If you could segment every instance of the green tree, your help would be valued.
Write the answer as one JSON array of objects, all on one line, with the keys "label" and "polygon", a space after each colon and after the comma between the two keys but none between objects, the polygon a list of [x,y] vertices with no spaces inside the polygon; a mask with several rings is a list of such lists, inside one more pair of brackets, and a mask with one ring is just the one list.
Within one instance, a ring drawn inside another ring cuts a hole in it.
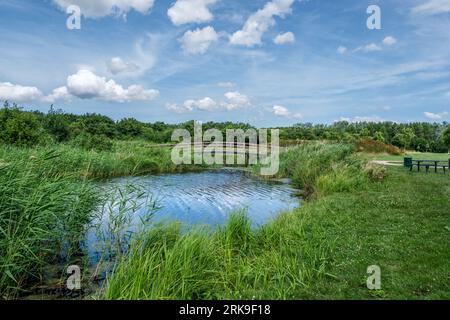
[{"label": "green tree", "polygon": [[116,125],[114,121],[108,117],[97,114],[86,114],[70,125],[73,134],[76,136],[83,133],[86,133],[93,136],[97,135],[104,136],[108,138],[114,138],[117,136]]},{"label": "green tree", "polygon": [[0,110],[0,139],[3,143],[26,146],[30,146],[38,144],[40,142],[43,131],[42,124],[38,121],[37,116],[29,112],[23,112],[21,109],[14,105],[12,109],[8,107],[10,106],[5,104],[6,107]]},{"label": "green tree", "polygon": [[117,123],[116,127],[118,132],[121,137],[128,138],[135,138],[141,136],[143,133],[143,127],[144,127],[142,123],[133,118],[126,118],[128,119],[123,119]]},{"label": "green tree", "polygon": [[406,144],[407,144],[406,140],[405,135],[401,133],[397,133],[394,137],[392,141],[394,145],[404,149],[406,148]]},{"label": "green tree", "polygon": [[403,128],[403,133],[405,145],[405,148],[409,148],[411,147],[413,142],[416,137],[416,136],[412,128],[405,128],[404,130]]},{"label": "green tree", "polygon": [[443,138],[444,144],[446,145],[450,152],[450,125],[445,132],[444,131]]},{"label": "green tree", "polygon": [[374,136],[374,140],[376,141],[383,142],[384,144],[385,140],[383,133],[379,131],[377,131]]},{"label": "green tree", "polygon": [[59,142],[67,141],[70,137],[70,129],[69,125],[70,123],[67,115],[61,110],[54,110],[52,105],[49,111],[45,118],[44,123],[44,127],[47,132],[54,136],[55,140]]}]

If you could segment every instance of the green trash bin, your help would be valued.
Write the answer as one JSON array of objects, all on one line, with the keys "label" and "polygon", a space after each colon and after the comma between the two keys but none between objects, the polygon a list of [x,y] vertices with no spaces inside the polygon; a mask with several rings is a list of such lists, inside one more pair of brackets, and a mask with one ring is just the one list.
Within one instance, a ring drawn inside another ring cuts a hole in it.
[{"label": "green trash bin", "polygon": [[412,158],[410,157],[404,157],[404,167],[409,168],[413,167],[412,166]]}]

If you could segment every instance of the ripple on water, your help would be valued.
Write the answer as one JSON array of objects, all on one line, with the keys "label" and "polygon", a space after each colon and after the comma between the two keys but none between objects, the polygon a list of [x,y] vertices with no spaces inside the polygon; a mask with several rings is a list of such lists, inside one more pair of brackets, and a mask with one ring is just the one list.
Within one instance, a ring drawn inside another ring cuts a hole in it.
[{"label": "ripple on water", "polygon": [[[157,175],[115,179],[103,184],[103,187],[110,188],[124,187],[128,184],[141,186],[158,200],[159,209],[153,217],[153,222],[162,222],[179,221],[186,225],[205,224],[215,226],[224,224],[232,211],[244,209],[251,220],[254,227],[264,224],[281,212],[293,209],[301,205],[296,191],[288,183],[261,180],[250,176],[242,171],[225,169],[227,170],[208,171],[197,173]],[[135,212],[133,220],[137,225],[140,221],[139,216],[146,213],[144,208]],[[94,241],[94,234],[88,234],[88,243]]]}]

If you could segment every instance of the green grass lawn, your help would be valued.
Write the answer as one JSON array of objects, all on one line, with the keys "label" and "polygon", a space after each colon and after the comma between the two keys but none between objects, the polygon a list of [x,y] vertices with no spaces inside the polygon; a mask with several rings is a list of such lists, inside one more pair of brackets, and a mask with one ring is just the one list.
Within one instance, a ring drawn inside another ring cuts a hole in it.
[{"label": "green grass lawn", "polygon": [[[389,167],[386,182],[373,184],[365,191],[335,194],[307,204],[300,209],[300,213],[309,215],[308,224],[323,227],[326,231],[323,241],[333,244],[333,249],[327,258],[331,260],[326,271],[335,277],[323,277],[304,292],[299,292],[300,298],[350,299],[382,298],[389,299],[450,299],[450,175],[438,174],[412,173],[400,167]],[[382,291],[372,292],[366,288],[366,270],[369,265],[379,265],[382,273]]]}]

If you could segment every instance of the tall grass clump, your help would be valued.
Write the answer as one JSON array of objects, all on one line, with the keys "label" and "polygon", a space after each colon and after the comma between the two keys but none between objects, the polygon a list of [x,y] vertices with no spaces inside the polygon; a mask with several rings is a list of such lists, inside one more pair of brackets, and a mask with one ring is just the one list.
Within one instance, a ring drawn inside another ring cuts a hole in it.
[{"label": "tall grass clump", "polygon": [[54,161],[48,164],[47,168],[52,173],[63,175],[77,176],[82,178],[103,179],[124,176],[180,172],[197,169],[197,167],[188,165],[178,166],[173,163],[171,159],[171,148],[153,147],[146,143],[141,141],[115,141],[111,150],[88,150],[70,145],[62,144],[58,144],[54,146],[42,146],[34,148],[21,148],[10,146],[0,146],[0,159],[9,162],[14,162],[16,158],[30,157],[39,158],[50,152],[55,152],[59,154],[58,161]]},{"label": "tall grass clump", "polygon": [[317,196],[324,196],[329,195],[334,193],[347,192],[352,192],[352,191],[364,188],[368,183],[368,175],[361,172],[361,168],[346,164],[340,163],[332,166],[330,172],[320,176],[316,180],[314,188]]},{"label": "tall grass clump", "polygon": [[107,282],[104,294],[107,299],[286,299],[294,297],[309,286],[314,279],[324,275],[326,244],[322,246],[315,237],[323,234],[318,230],[308,237],[303,226],[303,218],[292,214],[283,215],[274,222],[258,229],[250,229],[250,222],[244,213],[236,213],[231,215],[227,224],[216,229],[200,227],[185,231],[177,224],[156,227],[142,234],[133,241],[129,251],[120,261]]},{"label": "tall grass clump", "polygon": [[[281,155],[280,166],[280,175],[291,178],[295,186],[304,190],[307,195],[313,195],[318,186],[326,191],[348,189],[344,185],[350,186],[355,184],[355,181],[343,181],[348,178],[354,180],[353,176],[361,174],[360,165],[356,160],[352,158],[354,149],[352,145],[348,144],[332,144],[311,143],[307,144],[303,144],[297,147],[289,149],[288,151]],[[340,180],[339,185],[333,185],[325,186],[327,180],[331,180],[337,176]],[[352,177],[348,177],[344,172],[338,173],[343,167],[346,173],[351,173]],[[320,181],[319,186],[317,183],[320,177]]]},{"label": "tall grass clump", "polygon": [[73,250],[77,250],[77,246],[90,213],[96,201],[96,195],[90,185],[63,172],[57,172],[53,169],[61,157],[55,152],[41,153],[37,156],[29,156],[26,150],[12,149],[6,160],[3,148],[0,159],[0,298],[14,298],[23,293],[25,289],[42,279],[43,269],[46,264],[59,262]]}]

